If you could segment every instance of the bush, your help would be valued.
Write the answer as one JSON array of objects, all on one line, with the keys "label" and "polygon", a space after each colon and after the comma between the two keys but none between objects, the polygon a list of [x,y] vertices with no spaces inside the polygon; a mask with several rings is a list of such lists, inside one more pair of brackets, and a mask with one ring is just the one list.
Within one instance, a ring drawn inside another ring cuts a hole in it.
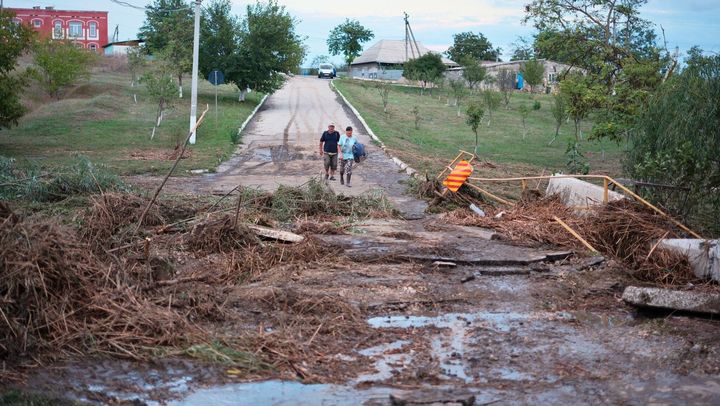
[{"label": "bush", "polygon": [[535,110],[536,111],[541,109],[541,103],[539,101],[535,100],[532,107],[534,111]]}]

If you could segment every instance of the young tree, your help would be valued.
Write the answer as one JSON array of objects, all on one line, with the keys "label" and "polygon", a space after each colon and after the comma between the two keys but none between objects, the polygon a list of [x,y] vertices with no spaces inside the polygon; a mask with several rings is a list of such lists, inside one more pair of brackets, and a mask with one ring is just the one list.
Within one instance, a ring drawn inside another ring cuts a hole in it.
[{"label": "young tree", "polygon": [[418,106],[416,105],[412,107],[411,113],[413,114],[414,118],[414,126],[416,130],[420,130],[420,122],[422,121],[422,117]]},{"label": "young tree", "polygon": [[293,71],[298,68],[305,57],[306,51],[303,40],[295,31],[298,21],[287,12],[284,6],[279,6],[276,0],[271,0],[266,3],[258,3],[247,6],[247,14],[241,25],[240,44],[229,65],[226,78],[236,84],[240,91],[240,100],[244,102],[247,89],[251,88],[256,91],[270,93],[280,88],[284,80],[282,73]]},{"label": "young tree", "polygon": [[20,100],[20,94],[25,86],[25,81],[12,74],[17,66],[17,59],[30,48],[34,39],[33,32],[28,26],[21,24],[15,24],[12,19],[14,15],[7,11],[0,11],[0,18],[0,64],[0,128],[17,125],[19,119],[26,111]]},{"label": "young tree", "polygon": [[528,131],[527,130],[526,122],[529,115],[530,110],[527,105],[524,103],[518,107],[518,111],[521,117],[522,124],[523,128],[523,131],[522,138],[525,139]]},{"label": "young tree", "polygon": [[327,40],[328,49],[331,55],[343,55],[348,66],[349,67],[352,62],[362,52],[362,43],[369,41],[375,36],[372,31],[364,27],[356,20],[345,19],[345,22],[335,27],[331,32]]},{"label": "young tree", "polygon": [[533,93],[534,87],[538,85],[543,83],[543,81],[545,70],[544,65],[541,61],[535,60],[530,60],[522,64],[521,69],[523,76],[524,81],[530,86],[530,92]]},{"label": "young tree", "polygon": [[150,139],[153,139],[157,129],[160,125],[162,121],[164,112],[168,107],[172,105],[173,97],[175,90],[175,85],[172,78],[171,70],[169,66],[169,62],[164,60],[160,60],[155,63],[154,68],[142,76],[141,81],[145,86],[149,95],[158,105],[156,116]]},{"label": "young tree", "polygon": [[[442,78],[446,68],[442,61],[440,55],[430,52],[420,57],[413,59],[405,63],[404,68],[403,76],[410,80],[413,80],[421,82],[421,95],[424,94],[424,89],[427,87],[428,83],[434,83],[438,81]],[[430,95],[432,95],[432,88],[430,88]]]},{"label": "young tree", "polygon": [[475,135],[475,140],[474,155],[477,156],[478,145],[479,139],[479,128],[482,122],[484,114],[484,110],[481,104],[472,101],[468,107],[466,113],[467,115],[466,122],[471,128]]},{"label": "young tree", "polygon": [[84,50],[69,41],[58,41],[46,40],[38,43],[35,48],[34,63],[30,71],[33,77],[40,82],[41,87],[52,97],[59,100],[62,90],[77,83],[80,79],[88,77],[90,68],[97,57],[95,53]]},{"label": "young tree", "polygon": [[194,16],[192,8],[183,0],[154,0],[154,3],[146,7],[146,18],[139,32],[139,37],[145,40],[145,49],[150,53],[156,55],[162,54],[162,58],[168,60],[172,65],[172,69],[178,80],[178,94],[182,99],[182,81],[184,74],[192,67],[192,51]]},{"label": "young tree", "polygon": [[498,92],[488,89],[483,91],[482,95],[483,97],[483,101],[488,113],[488,125],[489,127],[492,117],[493,113],[499,106],[501,102],[502,96]]},{"label": "young tree", "polygon": [[574,121],[574,136],[577,143],[582,137],[580,130],[580,122],[587,117],[592,110],[600,106],[602,98],[601,93],[601,89],[590,81],[590,79],[580,74],[574,74],[567,77],[560,82],[560,95],[564,100],[568,116]]},{"label": "young tree", "polygon": [[213,70],[219,70],[224,73],[231,69],[233,55],[237,52],[239,41],[239,34],[241,30],[239,19],[232,14],[230,0],[213,0],[203,6],[200,31],[199,70],[202,77],[207,78]]},{"label": "young tree", "polygon": [[555,121],[555,132],[554,136],[548,145],[552,145],[559,135],[559,131],[562,125],[568,118],[567,107],[565,102],[565,98],[560,94],[553,95],[553,104],[551,108],[551,113]]},{"label": "young tree", "polygon": [[449,85],[454,97],[454,103],[457,108],[457,117],[460,117],[461,113],[460,112],[461,101],[467,94],[467,89],[463,80],[461,79],[453,80],[455,79],[449,79]]},{"label": "young tree", "polygon": [[469,89],[474,90],[485,78],[487,73],[486,69],[477,62],[477,60],[470,58],[466,58],[463,62],[463,66],[462,77],[467,81]]},{"label": "young tree", "polygon": [[466,58],[470,58],[478,61],[482,60],[493,61],[499,60],[499,56],[501,52],[501,48],[494,48],[490,41],[481,33],[476,34],[472,32],[464,32],[453,35],[453,44],[445,54],[453,61],[459,62]]},{"label": "young tree", "polygon": [[135,92],[135,86],[137,82],[138,76],[141,72],[147,65],[146,54],[141,48],[137,47],[129,50],[127,54],[128,64],[128,68],[131,74],[131,86],[133,89],[133,100],[137,105],[137,96]]},{"label": "young tree", "polygon": [[388,112],[387,107],[389,99],[389,94],[391,89],[391,85],[387,82],[381,81],[376,84],[376,88],[380,94],[383,106],[384,112],[386,115]]},{"label": "young tree", "polygon": [[517,74],[515,72],[508,69],[500,69],[497,76],[497,81],[499,89],[503,96],[504,105],[506,109],[509,109],[510,99],[511,95],[515,88],[515,82]]}]

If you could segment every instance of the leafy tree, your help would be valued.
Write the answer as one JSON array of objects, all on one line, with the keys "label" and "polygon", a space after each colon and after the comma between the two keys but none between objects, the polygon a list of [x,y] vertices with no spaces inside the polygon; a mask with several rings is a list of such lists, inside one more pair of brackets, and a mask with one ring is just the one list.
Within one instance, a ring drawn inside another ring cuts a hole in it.
[{"label": "leafy tree", "polygon": [[213,0],[203,7],[202,13],[199,56],[199,70],[203,78],[207,76],[216,69],[224,73],[230,70],[233,56],[237,52],[239,44],[240,23],[237,17],[231,14],[231,0]]},{"label": "leafy tree", "polygon": [[165,60],[160,60],[155,63],[154,68],[142,76],[141,81],[145,86],[149,95],[158,105],[156,117],[150,139],[153,139],[157,129],[160,125],[162,121],[164,112],[168,107],[172,105],[173,97],[175,90],[175,85],[172,78],[172,70],[170,67],[170,62]]},{"label": "leafy tree", "polygon": [[534,87],[538,85],[543,83],[544,74],[545,72],[544,65],[541,61],[535,60],[530,60],[522,64],[521,69],[522,74],[523,72],[523,78],[530,87],[530,92],[533,93]]},{"label": "leafy tree", "polygon": [[416,105],[412,107],[411,113],[413,114],[414,118],[414,126],[416,130],[420,130],[420,122],[422,121],[422,117],[418,106]]},{"label": "leafy tree", "polygon": [[685,69],[661,85],[649,100],[647,109],[639,116],[638,129],[631,138],[633,148],[629,151],[626,169],[633,178],[658,183],[680,186],[689,188],[688,192],[668,194],[665,189],[649,190],[646,196],[653,201],[667,207],[674,213],[688,218],[692,226],[713,236],[720,236],[720,160],[717,155],[720,149],[720,55],[703,56],[698,48],[692,48]]},{"label": "leafy tree", "polygon": [[391,89],[391,85],[387,82],[382,81],[377,83],[376,88],[380,94],[383,106],[384,113],[387,114],[388,112],[387,107],[389,99],[389,94]]},{"label": "leafy tree", "polygon": [[551,113],[554,119],[555,125],[555,132],[554,136],[548,145],[552,145],[557,138],[559,134],[560,129],[562,125],[568,118],[567,107],[565,102],[565,98],[560,94],[553,95],[553,104],[551,107]]},{"label": "leafy tree", "polygon": [[348,66],[349,67],[352,62],[362,52],[362,43],[369,41],[375,36],[372,31],[364,27],[356,20],[345,19],[345,22],[335,27],[331,32],[327,40],[328,49],[331,55],[343,55]]},{"label": "leafy tree", "polygon": [[499,60],[499,56],[501,52],[501,48],[494,48],[491,42],[481,33],[476,34],[472,32],[464,32],[453,35],[453,45],[446,51],[446,55],[453,61],[461,61],[468,57],[476,60],[485,60],[492,61]]},{"label": "leafy tree", "polygon": [[513,51],[510,61],[518,61],[535,59],[535,50],[533,44],[529,43],[528,39],[524,37],[519,37],[517,41],[513,45]]},{"label": "leafy tree", "polygon": [[20,101],[20,94],[25,85],[25,81],[12,74],[17,66],[17,58],[30,48],[34,39],[33,31],[25,25],[15,24],[12,19],[15,15],[4,10],[0,15],[0,58],[0,128],[17,125],[19,118],[26,112]]},{"label": "leafy tree", "polygon": [[79,48],[74,44],[68,41],[58,41],[46,40],[38,43],[35,48],[34,63],[30,71],[31,75],[38,81],[43,89],[52,97],[59,99],[62,91],[66,88],[75,84],[81,79],[89,77],[89,69],[96,60],[97,54]]},{"label": "leafy tree", "polygon": [[247,88],[261,92],[270,93],[280,88],[284,80],[282,73],[293,71],[299,67],[306,54],[306,49],[303,44],[303,40],[295,31],[298,21],[287,12],[284,6],[279,6],[276,0],[271,0],[266,3],[259,2],[247,6],[247,14],[241,25],[239,50],[234,54],[226,75],[229,81],[234,82],[240,90],[240,101],[244,100]]},{"label": "leafy tree", "polygon": [[[428,83],[434,83],[442,79],[446,66],[442,63],[442,58],[437,54],[430,52],[418,58],[412,59],[405,63],[404,68],[403,76],[410,80],[413,80],[421,82],[421,94],[423,94]],[[432,95],[432,87],[430,90],[430,95]]]},{"label": "leafy tree", "polygon": [[501,102],[502,96],[498,92],[488,89],[482,92],[483,102],[487,110],[488,114],[488,125],[489,127],[492,117],[493,113],[499,106]]},{"label": "leafy tree", "polygon": [[462,77],[467,81],[469,89],[474,89],[478,85],[484,80],[487,74],[486,70],[477,60],[470,58],[466,58],[463,62],[463,66]]},{"label": "leafy tree", "polygon": [[317,68],[320,64],[325,63],[329,63],[330,59],[329,56],[325,55],[316,55],[310,63],[311,68]]},{"label": "leafy tree", "polygon": [[581,139],[580,128],[581,121],[587,117],[592,110],[600,106],[602,99],[602,89],[596,84],[592,83],[591,79],[581,74],[574,74],[567,77],[560,82],[560,94],[564,99],[568,115],[574,121],[574,134],[576,142]]},{"label": "leafy tree", "polygon": [[457,108],[457,117],[460,117],[460,110],[461,100],[468,94],[467,89],[463,80],[461,79],[453,80],[455,79],[449,79],[449,85],[454,97],[454,103]]},{"label": "leafy tree", "polygon": [[506,109],[509,109],[510,98],[514,89],[515,89],[516,72],[512,71],[508,69],[500,69],[497,76],[497,80],[498,86],[503,97],[504,104]]},{"label": "leafy tree", "polygon": [[475,140],[474,155],[478,156],[477,153],[479,138],[479,128],[482,122],[484,114],[484,110],[481,104],[476,102],[472,102],[468,107],[466,113],[467,115],[466,122],[471,128],[475,135]]},{"label": "leafy tree", "polygon": [[146,55],[143,49],[138,47],[132,48],[127,52],[128,65],[131,75],[131,87],[134,87],[138,76],[141,71],[146,67],[147,63]]},{"label": "leafy tree", "polygon": [[525,139],[528,131],[527,130],[526,122],[530,112],[530,110],[527,105],[524,103],[518,107],[518,112],[520,113],[523,130],[522,138]]},{"label": "leafy tree", "polygon": [[146,18],[139,32],[139,37],[145,40],[145,48],[149,53],[159,55],[170,62],[175,75],[178,80],[178,89],[179,97],[182,98],[182,81],[184,74],[192,68],[192,52],[194,17],[193,9],[183,0],[156,0],[146,8]]}]

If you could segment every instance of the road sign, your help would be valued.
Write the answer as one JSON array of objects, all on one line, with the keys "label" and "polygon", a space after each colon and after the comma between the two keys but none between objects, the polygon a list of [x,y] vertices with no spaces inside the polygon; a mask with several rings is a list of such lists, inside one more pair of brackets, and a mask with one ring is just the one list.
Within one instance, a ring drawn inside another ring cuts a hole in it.
[{"label": "road sign", "polygon": [[472,173],[473,169],[469,162],[461,160],[455,167],[445,180],[443,181],[443,185],[453,192],[457,192],[462,185],[466,180]]},{"label": "road sign", "polygon": [[224,84],[224,75],[221,71],[217,70],[213,70],[208,76],[208,81],[212,84],[218,86],[216,85]]}]

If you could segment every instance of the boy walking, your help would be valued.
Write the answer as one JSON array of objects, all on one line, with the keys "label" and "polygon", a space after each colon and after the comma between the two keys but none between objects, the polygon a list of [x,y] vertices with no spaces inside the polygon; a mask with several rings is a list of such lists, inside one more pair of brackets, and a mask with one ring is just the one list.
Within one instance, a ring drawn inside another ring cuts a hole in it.
[{"label": "boy walking", "polygon": [[[353,129],[349,125],[346,129],[345,134],[340,137],[339,146],[341,156],[340,167],[340,178],[341,184],[345,184],[347,187],[351,187],[351,178],[354,159],[353,146],[357,143],[357,139],[353,135]],[[346,175],[346,181],[344,178]]]},{"label": "boy walking", "polygon": [[340,138],[339,132],[335,131],[335,127],[333,123],[329,123],[327,131],[324,131],[321,137],[319,146],[320,148],[320,155],[323,156],[323,162],[325,173],[325,180],[335,180],[334,174],[337,169],[337,163],[339,150],[338,145]]}]

